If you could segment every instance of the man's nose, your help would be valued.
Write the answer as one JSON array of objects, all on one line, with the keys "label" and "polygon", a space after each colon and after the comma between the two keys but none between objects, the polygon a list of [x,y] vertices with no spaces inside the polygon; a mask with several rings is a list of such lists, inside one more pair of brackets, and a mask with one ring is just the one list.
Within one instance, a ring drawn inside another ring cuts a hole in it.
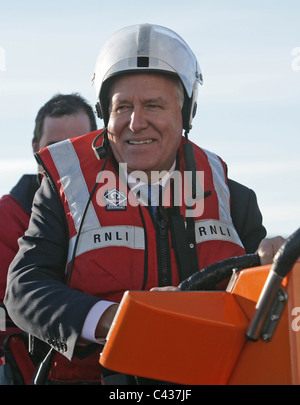
[{"label": "man's nose", "polygon": [[139,106],[134,108],[130,116],[129,125],[130,130],[133,132],[137,132],[147,127],[148,124],[145,113],[142,107]]}]

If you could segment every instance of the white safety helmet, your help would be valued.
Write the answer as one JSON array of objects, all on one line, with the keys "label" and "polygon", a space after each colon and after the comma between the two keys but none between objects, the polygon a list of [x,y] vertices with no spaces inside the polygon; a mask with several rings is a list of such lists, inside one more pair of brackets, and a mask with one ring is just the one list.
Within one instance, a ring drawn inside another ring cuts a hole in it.
[{"label": "white safety helmet", "polygon": [[103,119],[106,127],[108,120],[108,90],[111,78],[121,74],[133,72],[157,72],[169,74],[179,77],[185,90],[185,99],[182,111],[183,119],[183,128],[189,133],[192,120],[196,112],[196,103],[199,84],[202,84],[202,76],[199,65],[195,56],[184,40],[177,34],[173,31],[165,27],[149,24],[141,24],[123,28],[112,35],[105,43],[101,50],[96,63],[93,80],[96,90],[97,103],[96,108],[98,116]]}]

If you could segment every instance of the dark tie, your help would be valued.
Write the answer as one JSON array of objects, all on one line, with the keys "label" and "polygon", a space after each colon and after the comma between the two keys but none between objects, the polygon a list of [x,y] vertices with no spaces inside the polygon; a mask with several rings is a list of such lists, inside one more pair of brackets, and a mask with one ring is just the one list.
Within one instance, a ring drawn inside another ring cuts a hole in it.
[{"label": "dark tie", "polygon": [[162,186],[148,184],[136,187],[133,191],[136,196],[144,205],[148,205],[153,214],[154,218],[156,219],[158,218],[159,210],[159,195],[161,187]]}]

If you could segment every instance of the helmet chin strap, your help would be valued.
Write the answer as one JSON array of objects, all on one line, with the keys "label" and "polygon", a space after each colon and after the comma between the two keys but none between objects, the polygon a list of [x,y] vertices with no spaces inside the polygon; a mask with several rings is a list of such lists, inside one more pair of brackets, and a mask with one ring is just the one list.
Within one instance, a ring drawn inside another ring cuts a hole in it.
[{"label": "helmet chin strap", "polygon": [[[107,137],[107,128],[105,127],[95,138],[92,144],[92,148],[97,158],[97,159],[101,160],[103,158],[107,156],[107,153],[109,145]],[[96,146],[96,144],[99,138],[101,138],[103,135],[103,141],[101,146]]]},{"label": "helmet chin strap", "polygon": [[184,136],[186,140],[186,143],[190,142],[189,141],[188,139],[189,131],[185,130],[184,132]]}]

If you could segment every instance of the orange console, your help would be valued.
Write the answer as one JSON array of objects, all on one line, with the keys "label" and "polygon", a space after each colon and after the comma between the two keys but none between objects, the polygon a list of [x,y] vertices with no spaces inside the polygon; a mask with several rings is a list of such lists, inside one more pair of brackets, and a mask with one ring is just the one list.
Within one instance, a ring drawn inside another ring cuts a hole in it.
[{"label": "orange console", "polygon": [[109,333],[108,338],[100,359],[101,364],[108,369],[127,374],[181,384],[300,384],[300,315],[298,329],[297,320],[297,307],[300,314],[300,263],[296,262],[287,277],[283,279],[281,287],[285,295],[286,304],[282,306],[280,315],[274,314],[270,315],[270,322],[276,324],[271,335],[265,341],[261,336],[255,341],[248,340],[246,336],[249,325],[256,310],[256,306],[270,270],[270,266],[261,266],[243,270],[234,275],[226,291],[202,291],[160,292],[130,291],[125,293]]}]

